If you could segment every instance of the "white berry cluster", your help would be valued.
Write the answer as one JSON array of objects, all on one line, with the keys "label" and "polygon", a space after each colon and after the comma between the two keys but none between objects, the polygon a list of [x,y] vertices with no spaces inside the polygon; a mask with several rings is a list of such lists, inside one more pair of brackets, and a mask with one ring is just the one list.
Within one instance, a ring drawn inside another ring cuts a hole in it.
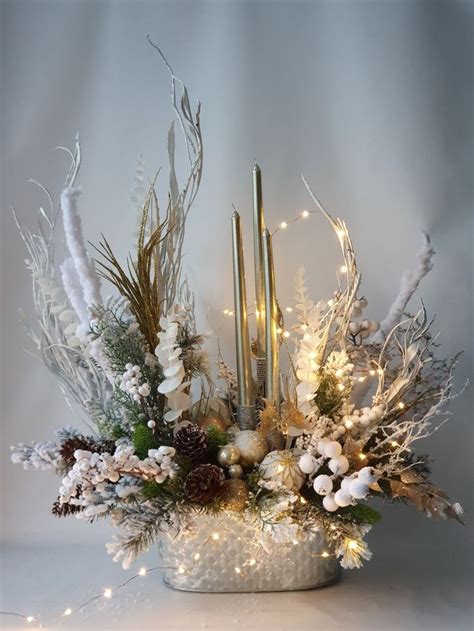
[{"label": "white berry cluster", "polygon": [[[367,339],[372,334],[379,330],[380,326],[379,322],[366,319],[361,321],[355,320],[351,320],[348,326],[349,332],[354,338],[358,336],[362,339]],[[364,309],[367,307],[367,301],[365,296],[354,301],[352,315],[355,318],[360,318]]]},{"label": "white berry cluster", "polygon": [[377,472],[371,467],[365,467],[355,473],[342,479],[339,490],[334,491],[334,478],[326,475],[320,475],[315,478],[313,483],[313,487],[316,493],[323,496],[323,505],[326,510],[330,512],[337,511],[339,508],[357,504],[357,500],[363,499],[369,494],[369,485],[375,482],[378,478]]},{"label": "white berry cluster", "polygon": [[385,409],[383,405],[376,405],[372,407],[366,407],[359,409],[355,409],[349,414],[344,415],[341,420],[343,426],[349,431],[354,430],[354,431],[362,428],[365,429],[379,421],[383,416],[385,412]]},{"label": "white berry cluster", "polygon": [[325,460],[328,460],[327,465],[335,477],[336,476],[342,475],[348,471],[349,467],[349,462],[346,457],[342,454],[342,447],[340,443],[336,441],[332,441],[327,438],[323,438],[318,441],[316,449],[319,456],[312,455],[309,451],[300,457],[299,466],[302,472],[307,474],[312,475],[321,467]]},{"label": "white berry cluster", "polygon": [[[323,505],[326,510],[333,512],[339,508],[352,504],[355,500],[364,498],[369,491],[368,486],[378,478],[373,467],[366,467],[348,477],[343,477],[349,469],[349,461],[342,453],[342,445],[338,442],[324,438],[319,441],[316,449],[318,456],[312,454],[308,451],[300,457],[299,466],[302,472],[311,476],[319,470],[325,461],[333,475],[320,474],[313,479],[313,487],[316,493],[324,497]],[[335,482],[338,477],[342,477],[339,490],[334,491]]]},{"label": "white berry cluster", "polygon": [[122,390],[131,396],[135,402],[139,402],[150,395],[150,385],[146,382],[140,383],[142,376],[141,368],[137,365],[132,365],[131,363],[127,363],[125,367],[125,372],[123,373],[120,386]]},{"label": "white berry cluster", "polygon": [[[163,446],[148,451],[148,457],[142,460],[135,454],[134,447],[128,443],[118,444],[115,454],[105,453],[101,454],[85,450],[78,450],[74,452],[75,463],[72,468],[63,479],[60,489],[60,502],[83,506],[84,510],[77,515],[88,518],[105,512],[116,503],[118,497],[122,499],[133,493],[139,492],[141,485],[139,480],[153,480],[162,484],[166,479],[175,477],[177,466],[173,460],[176,451],[173,447]],[[81,495],[76,497],[78,487]]]},{"label": "white berry cluster", "polygon": [[11,459],[14,464],[22,464],[24,469],[28,469],[51,470],[56,471],[61,468],[64,463],[60,454],[59,448],[57,444],[53,442],[44,442],[40,443],[35,443],[31,445],[26,445],[22,443],[15,447],[10,447],[11,451]]}]

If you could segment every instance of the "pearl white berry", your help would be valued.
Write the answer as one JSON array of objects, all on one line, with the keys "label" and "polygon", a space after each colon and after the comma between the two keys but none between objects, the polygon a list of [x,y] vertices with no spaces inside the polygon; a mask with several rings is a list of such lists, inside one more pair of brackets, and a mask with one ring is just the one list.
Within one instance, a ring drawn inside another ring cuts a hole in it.
[{"label": "pearl white berry", "polygon": [[317,450],[319,454],[324,456],[325,454],[325,449],[326,445],[330,442],[329,439],[325,438],[323,438],[318,442],[317,446]]},{"label": "pearl white berry", "polygon": [[342,451],[342,447],[339,442],[334,441],[333,441],[326,443],[326,444],[324,448],[324,455],[329,458],[336,458],[341,455]]},{"label": "pearl white berry", "polygon": [[311,454],[307,453],[303,454],[299,460],[299,467],[303,473],[310,474],[314,473],[317,467],[317,463],[315,458]]},{"label": "pearl white berry", "polygon": [[318,475],[315,479],[313,483],[313,487],[316,493],[320,495],[328,495],[332,491],[333,487],[333,483],[331,478],[327,475],[321,474],[323,475]]},{"label": "pearl white berry", "polygon": [[356,476],[353,474],[352,476],[346,477],[342,479],[340,487],[343,490],[348,492],[350,483],[351,483]]},{"label": "pearl white berry", "polygon": [[348,471],[349,467],[349,461],[344,455],[340,455],[336,458],[334,458],[329,461],[328,466],[332,473],[336,475],[343,475]]},{"label": "pearl white berry", "polygon": [[329,512],[335,512],[339,507],[337,503],[335,502],[334,498],[334,494],[330,493],[323,498],[323,507]]},{"label": "pearl white berry", "polygon": [[154,429],[156,426],[156,421],[152,420],[149,420],[147,423],[147,427],[151,429]]},{"label": "pearl white berry", "polygon": [[353,498],[352,497],[349,492],[342,489],[340,489],[334,494],[334,499],[338,506],[343,507],[349,506],[351,503]]},{"label": "pearl white berry", "polygon": [[368,492],[368,485],[367,485],[360,481],[356,477],[349,485],[349,492],[353,498],[358,499],[363,499],[367,496]]},{"label": "pearl white berry", "polygon": [[358,480],[364,484],[369,485],[373,483],[377,480],[377,475],[373,467],[368,466],[361,469],[358,473]]}]

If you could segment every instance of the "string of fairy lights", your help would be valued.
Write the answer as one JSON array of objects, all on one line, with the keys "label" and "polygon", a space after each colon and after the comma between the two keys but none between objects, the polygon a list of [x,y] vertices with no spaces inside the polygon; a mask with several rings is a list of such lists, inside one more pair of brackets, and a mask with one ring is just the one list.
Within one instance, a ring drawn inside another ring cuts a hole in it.
[{"label": "string of fairy lights", "polygon": [[[270,231],[272,236],[279,232],[287,229],[290,225],[306,219],[310,217],[313,214],[319,213],[319,210],[310,210],[304,209],[296,216],[288,220],[281,221],[274,229]],[[247,306],[247,315],[252,316],[256,316],[257,314],[255,303]],[[291,337],[291,332],[286,329],[284,330],[280,328],[276,332],[287,339]],[[222,312],[223,316],[232,317],[235,315],[233,309],[225,308]],[[338,269],[338,273],[343,275],[347,273],[348,270],[346,265],[341,265]],[[288,313],[292,313],[294,309],[290,306],[286,306],[284,310]]]},{"label": "string of fairy lights", "polygon": [[[64,622],[74,614],[83,613],[90,605],[102,599],[109,600],[134,581],[140,578],[144,578],[153,573],[166,570],[173,570],[179,575],[187,575],[196,568],[203,556],[200,552],[194,552],[190,565],[186,566],[182,564],[174,566],[162,565],[149,568],[141,567],[135,574],[113,587],[104,588],[74,608],[69,606],[63,609],[62,613],[47,617],[30,615],[14,611],[0,611],[0,615],[18,618],[32,625],[36,623],[39,628],[46,628],[50,625],[55,625]],[[249,555],[248,559],[241,564],[234,567],[234,573],[244,581],[248,576],[247,571],[255,570],[258,566],[260,554],[268,554],[264,547],[258,543],[258,539],[254,539],[250,542],[257,548],[254,553]],[[220,530],[214,530],[202,544],[201,550],[209,544],[218,545],[230,565],[234,562],[226,552],[225,544],[226,538]],[[321,553],[309,554],[313,558],[327,559],[336,555],[325,550]],[[300,545],[297,539],[291,541],[289,545]],[[218,528],[224,524],[225,518],[218,523]],[[357,545],[357,541],[350,541],[348,545]],[[305,503],[304,498],[300,498],[301,503]]]}]

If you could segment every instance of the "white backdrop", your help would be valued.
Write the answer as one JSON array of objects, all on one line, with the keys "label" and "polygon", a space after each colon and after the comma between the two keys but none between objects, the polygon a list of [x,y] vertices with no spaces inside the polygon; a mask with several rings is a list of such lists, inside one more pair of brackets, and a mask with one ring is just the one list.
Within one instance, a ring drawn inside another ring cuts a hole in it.
[{"label": "white backdrop", "polygon": [[[51,375],[22,348],[30,348],[19,319],[18,308],[30,311],[30,282],[23,266],[24,253],[8,207],[13,202],[22,221],[32,226],[43,197],[24,178],[33,176],[58,194],[67,166],[64,154],[52,150],[58,144],[72,145],[77,128],[84,142],[81,175],[83,224],[87,238],[96,243],[101,233],[125,256],[136,224],[130,201],[136,157],[142,153],[149,175],[166,163],[166,132],[172,117],[168,74],[146,41],[147,32],[160,44],[195,99],[201,98],[205,157],[204,183],[189,221],[186,245],[186,266],[196,296],[201,329],[220,329],[226,356],[233,362],[232,321],[219,315],[232,301],[230,241],[231,203],[241,210],[250,251],[251,168],[256,158],[263,169],[267,220],[272,226],[312,206],[299,177],[302,171],[330,211],[345,218],[352,232],[372,318],[382,318],[396,292],[401,273],[413,263],[422,230],[430,231],[436,251],[435,268],[420,291],[430,313],[437,312],[436,327],[443,332],[441,353],[449,355],[466,348],[459,372],[459,384],[469,375],[472,358],[472,4],[465,2],[261,2],[3,1],[0,5],[2,16],[2,299],[1,303],[2,375],[2,538],[16,542],[108,541],[104,528],[54,519],[48,512],[59,482],[47,474],[29,473],[9,463],[8,446],[19,441],[47,439],[58,426],[75,423]],[[274,237],[278,288],[281,303],[291,303],[293,275],[301,262],[307,266],[314,295],[327,297],[335,285],[334,269],[339,264],[337,247],[323,218],[316,215]],[[428,446],[435,456],[434,477],[456,500],[471,506],[472,398],[469,392],[451,406],[455,418]],[[373,536],[376,546],[393,535],[394,546],[431,528],[437,546],[467,536],[457,524],[432,524],[399,506]]]}]

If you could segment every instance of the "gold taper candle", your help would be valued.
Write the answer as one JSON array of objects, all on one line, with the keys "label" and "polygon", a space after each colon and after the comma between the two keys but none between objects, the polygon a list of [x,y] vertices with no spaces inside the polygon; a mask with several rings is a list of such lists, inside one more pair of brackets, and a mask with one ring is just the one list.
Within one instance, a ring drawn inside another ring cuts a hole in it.
[{"label": "gold taper candle", "polygon": [[264,268],[265,304],[265,341],[266,363],[266,372],[265,397],[274,404],[279,411],[280,403],[279,364],[279,342],[277,329],[278,325],[277,321],[278,311],[276,296],[274,267],[273,263],[272,238],[269,230],[265,229],[262,234],[262,245]]},{"label": "gold taper candle", "polygon": [[265,317],[264,313],[265,307],[264,275],[263,262],[262,235],[265,228],[263,205],[261,171],[259,166],[256,163],[253,169],[253,218],[254,252],[255,283],[256,299],[256,311],[257,341],[256,350],[257,362],[265,359]]},{"label": "gold taper candle", "polygon": [[235,210],[232,216],[233,269],[234,283],[235,327],[238,390],[238,406],[244,408],[253,408],[255,402],[253,388],[253,381],[251,367],[251,361],[247,306],[242,234],[240,216]]}]

